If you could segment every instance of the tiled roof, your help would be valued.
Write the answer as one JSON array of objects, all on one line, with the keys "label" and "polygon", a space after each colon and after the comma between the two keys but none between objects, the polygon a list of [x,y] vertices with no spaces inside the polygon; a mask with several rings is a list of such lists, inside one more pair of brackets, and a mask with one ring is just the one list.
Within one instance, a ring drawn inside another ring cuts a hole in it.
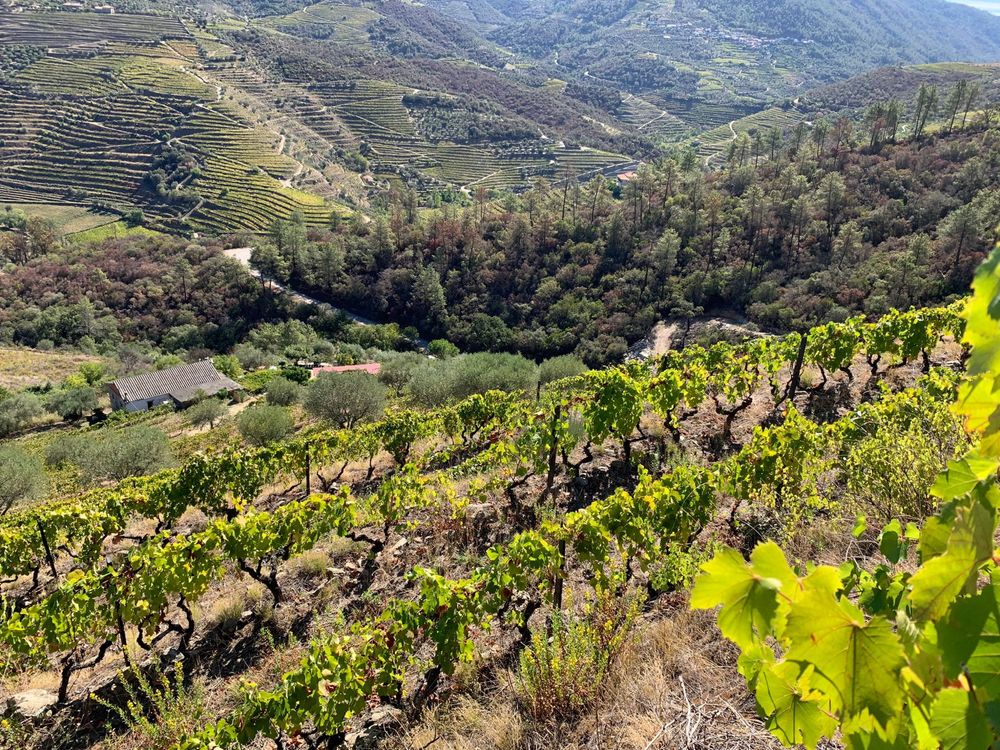
[{"label": "tiled roof", "polygon": [[232,380],[218,372],[210,360],[204,360],[190,364],[126,377],[110,383],[109,388],[117,393],[124,403],[148,400],[167,395],[181,403],[186,403],[194,399],[200,390],[210,396],[224,390],[229,391],[239,390],[240,386]]}]

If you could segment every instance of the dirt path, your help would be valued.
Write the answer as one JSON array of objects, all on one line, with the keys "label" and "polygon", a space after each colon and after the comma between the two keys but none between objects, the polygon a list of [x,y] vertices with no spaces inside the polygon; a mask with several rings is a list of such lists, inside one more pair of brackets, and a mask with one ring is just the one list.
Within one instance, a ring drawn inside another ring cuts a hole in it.
[{"label": "dirt path", "polygon": [[651,354],[653,356],[658,356],[667,353],[671,349],[673,339],[678,329],[677,324],[661,321],[655,325],[649,337]]}]

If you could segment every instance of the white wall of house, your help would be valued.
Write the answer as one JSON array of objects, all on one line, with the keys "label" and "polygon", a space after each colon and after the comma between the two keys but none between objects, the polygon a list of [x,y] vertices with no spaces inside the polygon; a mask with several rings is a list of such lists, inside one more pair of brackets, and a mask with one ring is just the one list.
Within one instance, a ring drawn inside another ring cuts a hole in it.
[{"label": "white wall of house", "polygon": [[162,405],[168,403],[173,403],[173,399],[168,395],[164,395],[153,399],[130,402],[124,405],[124,409],[129,412],[142,412]]}]

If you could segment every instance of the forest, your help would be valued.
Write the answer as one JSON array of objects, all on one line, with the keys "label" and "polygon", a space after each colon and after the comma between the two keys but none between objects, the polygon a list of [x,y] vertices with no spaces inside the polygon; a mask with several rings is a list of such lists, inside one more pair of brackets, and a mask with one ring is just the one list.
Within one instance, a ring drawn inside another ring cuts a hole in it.
[{"label": "forest", "polygon": [[765,331],[795,330],[861,313],[872,316],[954,298],[966,287],[973,271],[996,239],[994,218],[1000,211],[1000,140],[994,130],[976,126],[895,143],[880,115],[874,136],[845,120],[785,134],[761,132],[732,141],[724,170],[705,173],[690,153],[680,153],[643,167],[627,182],[597,178],[585,184],[542,185],[519,196],[492,201],[481,191],[467,208],[447,207],[425,219],[418,215],[413,195],[392,195],[383,218],[368,226],[345,221],[337,230],[308,230],[283,221],[259,248],[254,260],[264,272],[343,306],[420,329],[428,337],[446,336],[464,350],[517,351],[534,358],[574,352],[593,366],[617,360],[661,318],[687,320],[706,313],[742,317]]}]

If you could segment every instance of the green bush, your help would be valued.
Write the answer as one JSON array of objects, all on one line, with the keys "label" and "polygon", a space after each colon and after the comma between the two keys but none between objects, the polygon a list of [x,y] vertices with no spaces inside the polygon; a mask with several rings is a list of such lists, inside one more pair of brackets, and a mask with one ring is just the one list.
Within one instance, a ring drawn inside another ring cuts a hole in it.
[{"label": "green bush", "polygon": [[449,359],[459,354],[459,348],[446,339],[436,339],[429,342],[428,347],[429,354],[440,359]]},{"label": "green bush", "polygon": [[266,390],[266,399],[268,404],[279,406],[290,406],[300,401],[302,388],[299,384],[284,377],[279,376],[271,380],[268,384]]},{"label": "green bush", "polygon": [[577,376],[587,371],[587,367],[579,358],[572,355],[565,355],[547,359],[539,366],[538,379],[539,385],[543,387],[548,384],[566,378]]},{"label": "green bush", "polygon": [[347,372],[345,373],[322,373],[307,386],[304,402],[307,411],[314,416],[342,427],[349,428],[361,422],[376,420],[385,412],[386,387],[371,375],[363,372]]},{"label": "green bush", "polygon": [[531,645],[521,653],[518,672],[517,697],[522,710],[540,724],[570,720],[592,705],[601,693],[617,658],[627,642],[639,610],[639,602],[634,597],[626,603],[607,595],[599,600],[581,617],[557,611],[551,616],[551,635],[542,630],[533,632]]},{"label": "green bush", "polygon": [[6,437],[28,427],[32,421],[41,416],[44,412],[41,402],[36,396],[26,393],[20,393],[8,397],[0,401],[0,438]]},{"label": "green bush", "polygon": [[48,483],[42,462],[39,458],[19,448],[13,447],[0,448],[0,514],[6,513],[14,504],[36,498],[46,491]]},{"label": "green bush", "polygon": [[393,389],[396,394],[400,394],[408,384],[415,370],[427,362],[426,358],[417,353],[394,353],[386,355],[380,362],[381,368],[378,379],[387,386]]},{"label": "green bush", "polygon": [[65,420],[75,421],[91,413],[97,408],[98,399],[96,390],[89,386],[62,388],[50,396],[48,408]]},{"label": "green bush", "polygon": [[240,433],[247,442],[257,446],[265,446],[284,438],[293,430],[294,424],[291,416],[285,408],[271,405],[262,404],[248,407],[239,416],[237,422]]},{"label": "green bush", "polygon": [[87,477],[93,480],[121,480],[129,477],[149,474],[168,466],[172,460],[169,441],[164,431],[146,425],[140,425],[122,429],[91,431],[65,437],[50,445],[46,457],[48,461],[72,463],[79,467]]},{"label": "green bush", "polygon": [[190,424],[195,427],[203,427],[207,425],[211,428],[228,413],[228,409],[224,403],[217,398],[206,398],[196,404],[187,410],[185,415]]},{"label": "green bush", "polygon": [[491,390],[510,392],[534,393],[537,381],[537,368],[534,363],[520,356],[511,354],[478,353],[461,355],[449,360],[429,362],[414,371],[408,388],[415,401],[426,407],[432,407]]}]

